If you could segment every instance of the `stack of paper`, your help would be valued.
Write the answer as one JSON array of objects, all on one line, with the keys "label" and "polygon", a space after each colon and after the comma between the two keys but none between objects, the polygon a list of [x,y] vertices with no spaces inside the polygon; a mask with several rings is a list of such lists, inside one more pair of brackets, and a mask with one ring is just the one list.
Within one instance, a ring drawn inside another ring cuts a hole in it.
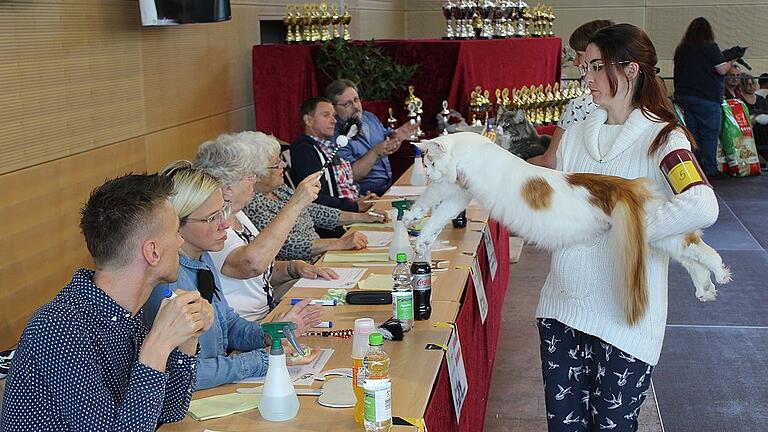
[{"label": "stack of paper", "polygon": [[391,241],[393,237],[393,232],[387,231],[359,231],[363,234],[367,236],[368,242],[368,247],[384,247],[388,245]]}]

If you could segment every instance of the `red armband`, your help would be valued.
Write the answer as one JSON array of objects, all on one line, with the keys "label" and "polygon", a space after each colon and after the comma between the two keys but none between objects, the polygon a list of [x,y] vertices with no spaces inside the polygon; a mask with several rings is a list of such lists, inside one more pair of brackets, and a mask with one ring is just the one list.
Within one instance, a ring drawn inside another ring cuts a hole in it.
[{"label": "red armband", "polygon": [[702,184],[710,186],[708,181],[692,152],[685,149],[679,149],[671,152],[664,157],[661,162],[660,167],[675,194],[680,194],[693,186]]}]

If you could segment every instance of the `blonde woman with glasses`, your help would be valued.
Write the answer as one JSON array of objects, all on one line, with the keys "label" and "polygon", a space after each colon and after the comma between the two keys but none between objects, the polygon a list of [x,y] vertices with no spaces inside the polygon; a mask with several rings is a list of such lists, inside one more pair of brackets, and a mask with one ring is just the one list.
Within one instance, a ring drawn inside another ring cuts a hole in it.
[{"label": "blonde woman with glasses", "polygon": [[[249,377],[266,375],[269,354],[264,350],[265,339],[259,323],[244,320],[230,307],[225,296],[220,289],[221,283],[209,252],[222,250],[227,238],[231,205],[224,200],[221,184],[216,178],[201,170],[194,169],[189,161],[178,161],[169,165],[161,174],[172,178],[174,185],[171,200],[180,222],[179,232],[184,240],[180,250],[178,277],[176,282],[158,285],[153,291],[145,306],[144,321],[150,329],[168,289],[172,292],[179,289],[190,291],[197,290],[214,308],[214,323],[211,328],[200,336],[197,363],[196,389],[205,389],[229,383]],[[306,322],[299,319],[294,321],[298,325],[297,334],[301,334],[320,320]],[[301,362],[311,362],[320,350],[313,350],[314,355],[300,358]],[[240,352],[236,355],[226,355],[233,350]],[[277,319],[286,319],[287,314]]]}]

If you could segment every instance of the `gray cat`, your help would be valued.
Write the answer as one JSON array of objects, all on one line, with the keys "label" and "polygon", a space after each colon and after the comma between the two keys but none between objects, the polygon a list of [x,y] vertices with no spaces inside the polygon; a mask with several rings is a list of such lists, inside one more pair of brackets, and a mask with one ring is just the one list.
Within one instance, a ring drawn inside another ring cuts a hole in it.
[{"label": "gray cat", "polygon": [[531,123],[526,117],[524,112],[521,108],[515,111],[507,111],[500,107],[496,119],[496,138],[495,142],[501,147],[513,154],[523,159],[526,159],[543,154],[549,146],[551,136],[540,136]]}]

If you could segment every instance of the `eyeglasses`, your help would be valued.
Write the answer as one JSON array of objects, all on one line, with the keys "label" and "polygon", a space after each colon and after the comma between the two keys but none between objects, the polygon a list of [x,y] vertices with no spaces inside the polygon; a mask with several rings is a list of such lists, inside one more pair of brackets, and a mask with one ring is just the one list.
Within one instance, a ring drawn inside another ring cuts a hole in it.
[{"label": "eyeglasses", "polygon": [[272,170],[281,169],[285,167],[286,166],[282,160],[279,160],[278,162],[270,166],[266,167],[267,169]]},{"label": "eyeglasses", "polygon": [[228,219],[231,214],[231,204],[229,201],[225,201],[223,207],[208,217],[203,219],[195,219],[187,217],[180,219],[181,223],[194,222],[198,222],[210,224],[216,223],[218,225],[224,220]]},{"label": "eyeglasses", "polygon": [[359,97],[355,97],[355,98],[344,103],[338,103],[333,105],[338,106],[340,106],[346,108],[344,109],[349,109],[353,107],[353,106],[361,101]]},{"label": "eyeglasses", "polygon": [[588,64],[584,65],[585,64],[579,65],[579,70],[582,77],[585,76],[588,72],[597,73],[601,71],[605,65],[625,65],[631,63],[630,61],[623,61],[612,63],[603,63],[598,60],[594,60]]},{"label": "eyeglasses", "polygon": [[739,79],[740,77],[740,75],[738,74],[728,74],[727,73],[726,78],[731,79]]}]

